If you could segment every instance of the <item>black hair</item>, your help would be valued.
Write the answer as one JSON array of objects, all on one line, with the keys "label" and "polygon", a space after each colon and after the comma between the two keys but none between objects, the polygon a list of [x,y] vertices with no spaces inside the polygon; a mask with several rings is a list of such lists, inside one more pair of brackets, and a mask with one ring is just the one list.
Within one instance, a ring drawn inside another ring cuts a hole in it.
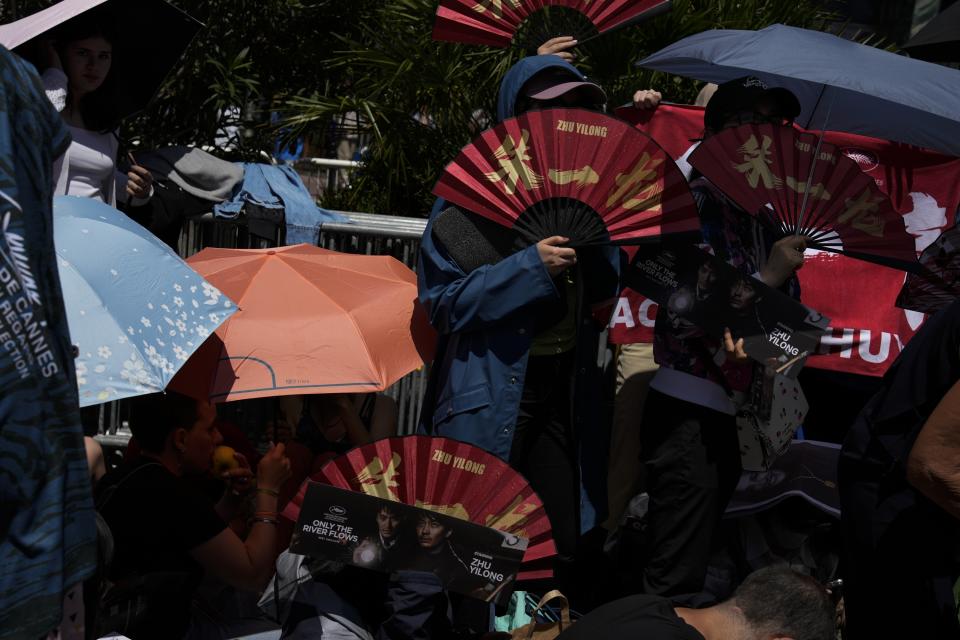
[{"label": "black hair", "polygon": [[145,451],[152,453],[161,453],[164,449],[167,437],[178,428],[190,429],[198,420],[198,400],[175,392],[167,392],[140,396],[131,400],[131,409],[130,428],[140,447]]},{"label": "black hair", "polygon": [[788,636],[796,640],[834,640],[836,632],[836,609],[828,590],[814,579],[798,572],[785,565],[762,568],[750,574],[734,593],[733,602],[742,612],[748,623],[753,629],[764,634]]},{"label": "black hair", "polygon": [[404,515],[398,506],[389,502],[384,502],[380,504],[377,510],[377,514],[382,512],[386,512],[394,515],[400,518]]},{"label": "black hair", "polygon": [[95,91],[83,97],[80,102],[80,113],[87,128],[100,132],[111,132],[120,125],[120,115],[117,109],[117,97],[116,68],[118,52],[118,34],[109,15],[103,11],[93,10],[82,14],[57,27],[52,33],[62,63],[65,59],[67,43],[94,37],[101,37],[111,44],[113,50],[111,68],[101,86]]}]

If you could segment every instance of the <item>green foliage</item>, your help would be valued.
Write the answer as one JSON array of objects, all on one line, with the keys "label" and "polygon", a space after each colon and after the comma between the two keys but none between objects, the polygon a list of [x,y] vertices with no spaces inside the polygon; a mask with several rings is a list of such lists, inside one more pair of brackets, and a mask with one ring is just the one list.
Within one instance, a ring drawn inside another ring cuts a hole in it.
[{"label": "green foliage", "polygon": [[[333,116],[346,110],[365,114],[367,131],[374,136],[364,167],[355,175],[352,188],[336,195],[336,200],[326,204],[345,209],[387,212],[414,216],[426,214],[432,201],[430,190],[443,167],[477,131],[475,113],[479,110],[493,115],[497,89],[504,72],[524,53],[515,49],[505,51],[483,47],[435,42],[430,38],[436,4],[435,0],[393,0],[365,16],[365,23],[351,36],[337,36],[338,46],[328,56],[324,68],[347,71],[350,85],[331,86],[332,92],[298,96],[285,102],[284,115],[293,132],[302,133],[324,126]],[[711,28],[759,28],[777,22],[799,26],[818,26],[825,17],[815,0],[675,0],[672,12],[641,25],[597,38],[580,50],[577,65],[607,89],[611,105],[627,103],[637,89],[653,87],[662,91],[666,100],[692,102],[700,87],[693,81],[654,74],[635,67],[635,61],[683,37]],[[432,118],[432,128],[418,124],[411,116],[422,111]]]},{"label": "green foliage", "polygon": [[[323,204],[332,208],[418,216],[426,214],[433,199],[429,192],[443,166],[475,135],[494,112],[496,96],[503,73],[526,52],[432,41],[431,34],[437,0],[170,0],[206,24],[147,112],[125,124],[123,136],[146,147],[180,144],[212,145],[228,126],[239,132],[228,147],[215,150],[224,157],[260,161],[273,151],[280,125],[287,140],[303,135],[315,143],[315,155],[333,156],[332,122],[342,113],[360,113],[363,133],[369,144],[364,166],[353,175],[352,186],[329,197]],[[606,88],[612,105],[627,103],[636,89],[655,87],[670,101],[691,102],[700,87],[693,81],[650,73],[635,67],[634,62],[678,39],[711,28],[760,28],[775,22],[817,28],[825,18],[818,0],[674,0],[672,11],[651,21],[598,38],[580,48],[577,65]],[[51,0],[18,0],[14,12],[9,1],[0,5],[0,19],[6,22],[52,4]],[[270,123],[271,111],[280,113],[280,123]],[[413,118],[415,114],[427,114],[427,125]]]}]

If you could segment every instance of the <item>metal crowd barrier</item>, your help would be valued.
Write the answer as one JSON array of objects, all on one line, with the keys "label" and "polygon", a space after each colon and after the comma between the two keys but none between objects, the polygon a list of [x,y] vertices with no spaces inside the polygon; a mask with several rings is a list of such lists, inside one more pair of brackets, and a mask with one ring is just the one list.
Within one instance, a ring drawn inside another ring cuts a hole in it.
[{"label": "metal crowd barrier", "polygon": [[[322,226],[318,245],[324,248],[343,252],[373,255],[391,255],[415,271],[421,238],[427,220],[385,215],[345,212],[338,212],[349,219],[350,223],[326,223]],[[397,401],[399,412],[399,434],[409,434],[415,431],[419,417],[429,369],[425,367],[404,377],[386,392]]]}]

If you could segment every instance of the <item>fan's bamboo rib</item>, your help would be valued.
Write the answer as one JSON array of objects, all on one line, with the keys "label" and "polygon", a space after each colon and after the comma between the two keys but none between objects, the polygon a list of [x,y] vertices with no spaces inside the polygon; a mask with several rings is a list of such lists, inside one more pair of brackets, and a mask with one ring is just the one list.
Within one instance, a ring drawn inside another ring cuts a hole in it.
[{"label": "fan's bamboo rib", "polygon": [[[798,228],[803,228],[803,219],[810,191],[810,186],[820,151],[821,146],[830,117],[835,98],[836,92],[831,91],[826,114],[818,138],[811,165],[802,203],[801,205],[798,224]],[[828,89],[825,87],[824,92]]]}]

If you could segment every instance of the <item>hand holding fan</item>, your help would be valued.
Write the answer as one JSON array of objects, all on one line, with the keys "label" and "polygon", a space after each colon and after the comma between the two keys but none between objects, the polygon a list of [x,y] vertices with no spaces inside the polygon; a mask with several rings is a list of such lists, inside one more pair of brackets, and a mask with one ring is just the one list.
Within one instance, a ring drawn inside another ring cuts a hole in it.
[{"label": "hand holding fan", "polygon": [[699,216],[685,179],[669,155],[648,136],[622,121],[602,113],[576,109],[553,109],[523,113],[482,133],[446,167],[433,192],[453,205],[516,232],[523,247],[554,235],[566,236],[574,247],[612,243],[629,244],[666,234],[699,231]]},{"label": "hand holding fan", "polygon": [[296,523],[307,487],[311,480],[435,511],[529,539],[519,579],[551,578],[550,560],[556,553],[549,520],[542,503],[526,480],[499,458],[475,446],[445,438],[413,435],[380,440],[354,449],[324,465],[318,473],[304,483],[282,513],[283,517]]},{"label": "hand holding fan", "polygon": [[840,253],[859,259],[911,271],[917,264],[913,238],[907,233],[902,218],[871,177],[866,174],[835,145],[817,140],[817,134],[798,131],[792,127],[769,124],[748,124],[724,130],[704,140],[689,158],[690,164],[751,215],[757,215],[783,236],[797,234],[808,238],[810,248]]},{"label": "hand holding fan", "polygon": [[[562,35],[573,36],[582,43],[591,37],[631,25],[660,14],[670,8],[670,0],[441,0],[437,11],[433,34],[436,40],[507,47],[516,40],[522,40],[522,47],[535,47],[552,37]],[[516,38],[518,32],[527,31],[526,37]]]}]

